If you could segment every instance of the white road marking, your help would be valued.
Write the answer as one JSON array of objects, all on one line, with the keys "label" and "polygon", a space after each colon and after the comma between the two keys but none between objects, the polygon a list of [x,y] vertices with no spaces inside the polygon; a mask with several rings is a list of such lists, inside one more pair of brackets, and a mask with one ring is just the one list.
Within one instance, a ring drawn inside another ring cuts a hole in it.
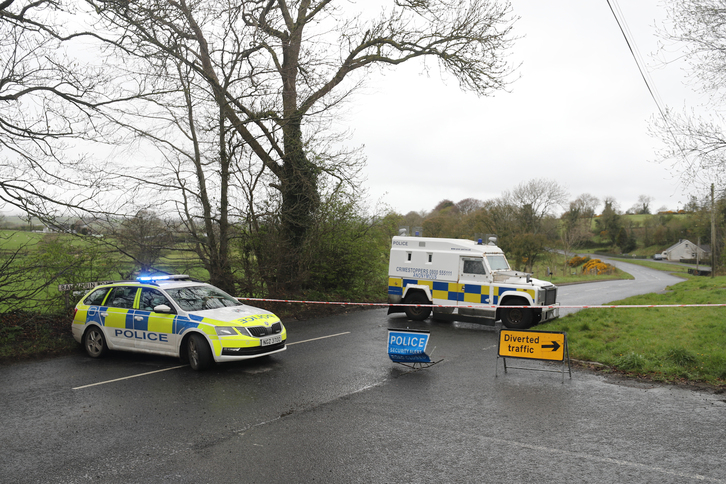
[{"label": "white road marking", "polygon": [[[110,383],[121,381],[144,376],[176,369],[186,367],[189,365],[182,365],[159,370],[138,374],[120,378],[90,384],[72,388],[73,390],[77,390]],[[341,333],[315,338],[291,343],[287,343],[287,346],[330,338],[350,334],[350,332]]]},{"label": "white road marking", "polygon": [[287,343],[287,346],[289,346],[297,344],[310,342],[339,336],[343,335],[350,334],[350,332],[342,332],[344,333],[340,333],[311,339],[290,343]]},{"label": "white road marking", "polygon": [[74,390],[82,389],[114,382],[122,381],[125,380],[149,375],[176,369],[181,368],[188,366],[189,365],[182,365],[159,370],[138,374],[120,378],[95,383],[72,388]]}]

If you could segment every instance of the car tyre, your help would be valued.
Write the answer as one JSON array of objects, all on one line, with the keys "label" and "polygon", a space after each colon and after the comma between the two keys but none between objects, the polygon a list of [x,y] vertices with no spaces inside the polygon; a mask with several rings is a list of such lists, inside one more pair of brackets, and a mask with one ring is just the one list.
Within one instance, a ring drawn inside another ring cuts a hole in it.
[{"label": "car tyre", "polygon": [[[422,321],[429,317],[433,308],[429,307],[420,307],[408,306],[404,308],[408,319],[415,321]],[[405,299],[405,304],[430,304],[430,302],[424,294],[420,292],[415,292]]]},{"label": "car tyre", "polygon": [[[502,323],[505,327],[515,329],[527,329],[533,325],[533,310],[525,308],[507,308],[505,307],[501,309],[501,317]],[[523,303],[519,302],[508,303],[514,305],[524,305]]]},{"label": "car tyre", "polygon": [[212,366],[213,360],[211,350],[205,338],[199,334],[193,334],[189,336],[187,344],[187,359],[192,369],[199,371],[207,369]]},{"label": "car tyre", "polygon": [[107,353],[108,349],[103,331],[98,326],[92,326],[84,333],[83,340],[83,345],[86,352],[91,358],[98,358],[103,356]]}]

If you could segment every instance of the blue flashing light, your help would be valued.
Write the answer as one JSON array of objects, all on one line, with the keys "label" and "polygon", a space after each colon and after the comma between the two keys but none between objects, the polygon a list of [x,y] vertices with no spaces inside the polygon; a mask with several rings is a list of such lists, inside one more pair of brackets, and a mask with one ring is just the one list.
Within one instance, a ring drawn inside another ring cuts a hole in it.
[{"label": "blue flashing light", "polygon": [[159,275],[155,275],[137,276],[137,281],[142,282],[153,282],[167,280],[180,280],[189,279],[189,276],[180,274],[178,275],[173,275],[161,274]]},{"label": "blue flashing light", "polygon": [[161,280],[168,280],[170,276],[164,275],[160,275],[158,276],[138,276],[136,279],[141,282],[149,282]]}]

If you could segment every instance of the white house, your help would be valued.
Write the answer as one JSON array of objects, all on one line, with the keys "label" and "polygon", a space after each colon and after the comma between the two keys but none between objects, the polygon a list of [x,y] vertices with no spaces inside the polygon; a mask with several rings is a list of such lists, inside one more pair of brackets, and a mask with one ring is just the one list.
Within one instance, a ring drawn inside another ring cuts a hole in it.
[{"label": "white house", "polygon": [[681,239],[679,242],[673,245],[662,252],[662,258],[665,260],[674,261],[678,261],[682,259],[694,260],[698,259],[702,261],[706,260],[711,255],[708,251],[686,239]]}]

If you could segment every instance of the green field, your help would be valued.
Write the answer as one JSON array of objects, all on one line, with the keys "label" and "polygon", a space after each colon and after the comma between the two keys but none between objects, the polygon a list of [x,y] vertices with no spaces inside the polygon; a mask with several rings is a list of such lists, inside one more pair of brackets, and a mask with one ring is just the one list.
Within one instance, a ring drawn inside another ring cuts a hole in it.
[{"label": "green field", "polygon": [[614,259],[620,261],[647,267],[653,269],[671,273],[680,276],[688,274],[689,267],[683,265],[673,264],[665,262],[660,262],[652,260],[632,259]]},{"label": "green field", "polygon": [[[726,386],[726,307],[685,307],[681,308],[652,308],[588,309],[534,328],[549,331],[566,331],[571,358],[607,365],[606,371],[615,371],[659,381],[677,382],[681,381],[702,382],[721,387]],[[712,277],[694,277],[670,287],[665,294],[650,294],[632,297],[611,304],[616,305],[667,305],[726,304],[726,276]]]},{"label": "green field", "polygon": [[46,234],[35,232],[28,232],[8,230],[0,230],[0,250],[7,251],[14,251],[22,247],[26,247],[33,248]]}]

